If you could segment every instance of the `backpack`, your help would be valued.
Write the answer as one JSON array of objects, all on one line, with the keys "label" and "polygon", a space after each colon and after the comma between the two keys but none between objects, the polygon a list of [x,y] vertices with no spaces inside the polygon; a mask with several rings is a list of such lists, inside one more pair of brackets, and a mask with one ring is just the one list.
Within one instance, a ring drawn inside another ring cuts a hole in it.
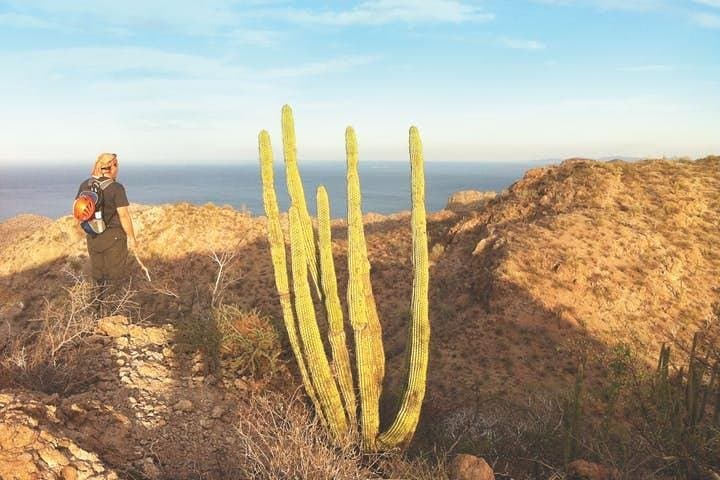
[{"label": "backpack", "polygon": [[89,190],[84,190],[80,192],[73,205],[73,214],[78,221],[85,232],[94,237],[104,232],[106,228],[106,224],[103,213],[104,201],[104,190],[115,181],[110,178],[100,181],[98,178],[92,177],[86,181]]}]

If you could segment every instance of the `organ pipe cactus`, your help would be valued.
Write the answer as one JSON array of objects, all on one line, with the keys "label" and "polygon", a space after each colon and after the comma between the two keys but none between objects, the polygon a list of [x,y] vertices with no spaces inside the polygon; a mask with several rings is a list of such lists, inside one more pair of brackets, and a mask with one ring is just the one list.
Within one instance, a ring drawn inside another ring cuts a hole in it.
[{"label": "organ pipe cactus", "polygon": [[[317,193],[318,226],[317,247],[297,164],[294,125],[291,108],[285,105],[282,112],[283,143],[288,187],[290,195],[289,224],[292,273],[292,293],[289,288],[284,239],[273,181],[273,158],[269,135],[264,130],[258,135],[263,185],[263,199],[268,222],[268,235],[277,288],[290,343],[305,387],[317,413],[337,441],[342,442],[356,429],[357,402],[346,341],[343,313],[338,294],[331,244],[329,202],[324,187],[319,187]],[[379,408],[385,367],[382,333],[370,279],[370,268],[362,219],[357,142],[354,130],[348,126],[346,134],[348,217],[348,285],[347,296],[349,320],[353,332],[360,404],[360,429],[362,448],[367,451],[385,450],[409,443],[416,428],[425,391],[430,333],[428,310],[428,292],[429,278],[422,147],[417,127],[410,128],[412,256],[414,271],[407,358],[408,380],[397,415],[387,431],[381,433]],[[308,273],[313,280],[328,321],[328,340],[332,356],[332,365],[328,360],[318,326],[308,281]]]}]

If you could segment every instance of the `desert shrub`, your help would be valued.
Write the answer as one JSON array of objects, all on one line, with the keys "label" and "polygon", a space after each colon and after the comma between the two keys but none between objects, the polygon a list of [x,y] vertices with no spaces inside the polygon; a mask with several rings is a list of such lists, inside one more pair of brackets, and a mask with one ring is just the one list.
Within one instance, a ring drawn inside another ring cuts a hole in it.
[{"label": "desert shrub", "polygon": [[362,466],[363,457],[358,448],[351,441],[337,447],[316,415],[311,412],[300,398],[296,396],[288,399],[278,394],[267,394],[254,398],[240,417],[239,424],[235,426],[239,438],[238,453],[243,460],[238,468],[238,478],[269,479],[287,478],[298,479],[361,479],[378,478],[371,470]]},{"label": "desert shrub", "polygon": [[179,322],[177,340],[181,349],[202,354],[210,372],[216,372],[222,368],[224,375],[241,376],[248,376],[259,379],[267,379],[273,376],[283,364],[281,360],[282,348],[277,329],[268,318],[260,314],[257,310],[245,311],[233,305],[221,304],[199,318],[186,318]]},{"label": "desert shrub", "polygon": [[531,476],[521,478],[546,478],[560,469],[563,459],[564,430],[563,425],[565,399],[561,396],[549,396],[537,395],[529,396],[521,403],[511,401],[506,398],[494,397],[487,398],[478,395],[473,405],[444,416],[440,422],[435,422],[425,436],[450,453],[468,453],[480,456],[497,465],[502,469],[512,468],[517,471],[524,470]]},{"label": "desert shrub", "polygon": [[716,315],[716,323],[707,325],[705,329],[696,333],[683,365],[673,365],[670,346],[663,345],[660,352],[656,371],[639,379],[634,388],[631,406],[638,414],[634,423],[637,432],[644,442],[650,457],[658,467],[658,471],[665,471],[688,479],[701,478],[712,472],[720,471],[720,348],[718,342],[718,327]]},{"label": "desert shrub", "polygon": [[582,419],[587,427],[577,436],[578,447],[576,458],[585,458],[615,467],[623,478],[684,478],[688,479],[715,478],[720,468],[720,345],[720,325],[717,306],[715,313],[701,330],[695,334],[693,342],[688,346],[678,341],[672,349],[681,353],[672,355],[670,346],[662,345],[655,368],[648,368],[638,347],[623,343],[613,346],[599,359],[606,368],[604,382],[599,389],[587,391],[595,407],[595,416]]},{"label": "desert shrub", "polygon": [[70,286],[64,287],[61,295],[51,299],[46,298],[44,307],[38,318],[29,319],[26,328],[14,334],[10,341],[0,353],[0,388],[9,386],[22,387],[47,393],[71,393],[77,391],[93,379],[88,373],[85,359],[89,350],[84,339],[94,331],[100,312],[104,310],[110,314],[121,314],[134,310],[133,291],[126,288],[117,298],[101,300],[99,288],[68,269],[67,274],[71,282]]},{"label": "desert shrub", "polygon": [[222,305],[214,311],[214,315],[220,339],[220,351],[224,368],[229,369],[239,375],[249,375],[253,377],[271,377],[276,373],[281,363],[282,348],[278,332],[270,319],[262,315],[256,310],[245,312],[234,306],[228,305]]},{"label": "desert shrub", "polygon": [[291,394],[266,392],[239,406],[238,424],[233,425],[238,442],[227,464],[232,465],[231,478],[276,479],[309,479],[366,480],[375,479],[440,480],[448,478],[445,468],[445,456],[434,454],[410,458],[404,452],[396,451],[373,454],[363,454],[353,435],[344,442],[334,441],[320,419],[310,409],[306,398],[300,396],[297,391]]}]

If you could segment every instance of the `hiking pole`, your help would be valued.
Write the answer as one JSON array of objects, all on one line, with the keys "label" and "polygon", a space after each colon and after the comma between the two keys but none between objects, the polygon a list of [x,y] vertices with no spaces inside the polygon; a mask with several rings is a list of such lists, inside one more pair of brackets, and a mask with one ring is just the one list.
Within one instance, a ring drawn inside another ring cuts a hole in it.
[{"label": "hiking pole", "polygon": [[133,254],[141,268],[144,272],[149,282],[151,282],[151,278],[149,272],[147,268],[140,259],[137,253],[138,252],[133,251]]}]

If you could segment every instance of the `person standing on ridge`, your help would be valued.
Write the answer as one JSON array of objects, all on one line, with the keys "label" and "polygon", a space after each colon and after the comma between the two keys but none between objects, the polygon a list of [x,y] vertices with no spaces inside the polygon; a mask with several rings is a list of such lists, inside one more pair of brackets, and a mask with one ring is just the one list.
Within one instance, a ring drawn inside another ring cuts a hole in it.
[{"label": "person standing on ridge", "polygon": [[[76,198],[89,191],[95,191],[100,195],[96,209],[104,224],[104,229],[100,229],[100,233],[96,233],[82,225],[82,230],[87,233],[86,239],[91,269],[91,275],[95,283],[102,288],[100,295],[102,300],[112,294],[128,280],[128,247],[135,252],[137,244],[129,208],[129,204],[124,186],[117,181],[119,165],[117,155],[113,153],[101,153],[95,162],[90,177],[80,184]],[[77,221],[78,229],[82,223]]]}]

